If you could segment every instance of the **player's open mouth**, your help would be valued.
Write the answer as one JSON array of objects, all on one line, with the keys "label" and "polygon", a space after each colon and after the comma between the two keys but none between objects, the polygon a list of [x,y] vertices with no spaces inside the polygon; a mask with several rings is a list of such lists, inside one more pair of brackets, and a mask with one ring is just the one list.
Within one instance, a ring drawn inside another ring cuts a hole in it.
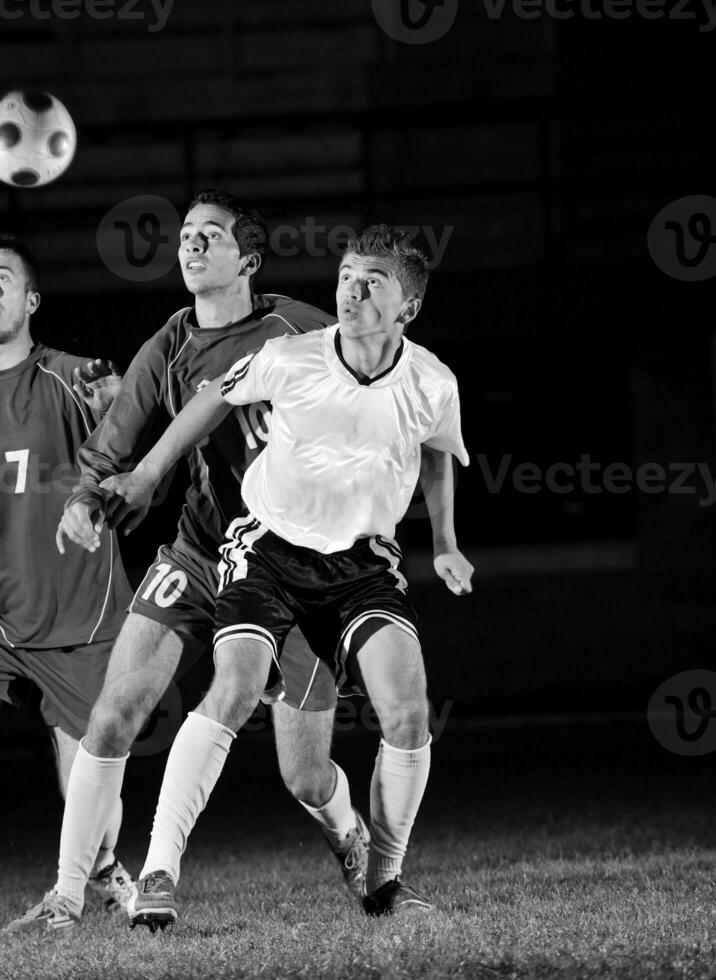
[{"label": "player's open mouth", "polygon": [[187,272],[198,272],[203,271],[207,268],[205,265],[199,262],[195,261],[190,261],[185,264],[185,268]]}]

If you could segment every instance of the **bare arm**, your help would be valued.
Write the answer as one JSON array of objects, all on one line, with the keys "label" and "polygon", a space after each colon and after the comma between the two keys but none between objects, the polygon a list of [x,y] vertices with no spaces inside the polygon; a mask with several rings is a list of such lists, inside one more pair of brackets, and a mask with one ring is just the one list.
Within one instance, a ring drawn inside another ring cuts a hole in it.
[{"label": "bare arm", "polygon": [[438,451],[422,445],[424,464],[421,470],[420,482],[431,523],[435,571],[453,593],[460,595],[472,592],[471,577],[475,569],[458,549],[454,525],[454,483],[452,457],[450,453]]}]

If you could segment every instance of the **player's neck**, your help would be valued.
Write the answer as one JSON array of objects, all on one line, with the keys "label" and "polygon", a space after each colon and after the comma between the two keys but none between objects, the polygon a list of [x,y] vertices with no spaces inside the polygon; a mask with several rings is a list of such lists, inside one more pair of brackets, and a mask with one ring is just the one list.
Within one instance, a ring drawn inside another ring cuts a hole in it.
[{"label": "player's neck", "polygon": [[7,370],[15,366],[20,363],[28,357],[33,347],[33,342],[27,330],[23,329],[17,337],[5,343],[0,343],[0,370]]},{"label": "player's neck", "polygon": [[402,339],[402,334],[388,338],[384,334],[359,338],[347,338],[341,331],[340,335],[340,345],[342,357],[355,373],[362,377],[372,378],[377,376],[390,367],[394,360]]},{"label": "player's neck", "polygon": [[241,320],[250,315],[253,308],[253,297],[249,290],[245,293],[222,296],[214,294],[205,296],[198,295],[196,299],[195,308],[196,321],[199,327],[205,329],[214,329],[224,327]]}]

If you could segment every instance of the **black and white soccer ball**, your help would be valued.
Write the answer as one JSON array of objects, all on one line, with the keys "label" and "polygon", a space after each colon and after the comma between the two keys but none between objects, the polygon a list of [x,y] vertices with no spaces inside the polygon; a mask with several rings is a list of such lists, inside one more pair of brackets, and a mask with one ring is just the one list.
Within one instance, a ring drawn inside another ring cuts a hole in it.
[{"label": "black and white soccer ball", "polygon": [[13,91],[4,96],[0,102],[0,180],[13,187],[28,188],[45,185],[56,179],[69,167],[75,153],[77,138],[75,126],[68,110],[55,96],[45,92]]}]

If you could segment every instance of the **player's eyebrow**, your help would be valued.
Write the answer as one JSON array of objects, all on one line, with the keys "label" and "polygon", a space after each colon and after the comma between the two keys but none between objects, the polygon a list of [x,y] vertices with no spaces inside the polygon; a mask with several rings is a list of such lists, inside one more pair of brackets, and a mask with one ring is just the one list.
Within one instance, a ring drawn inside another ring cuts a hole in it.
[{"label": "player's eyebrow", "polygon": [[[390,273],[383,269],[377,268],[369,268],[365,270],[365,275],[379,275],[386,279],[390,277]],[[350,263],[343,263],[339,269],[339,273],[346,269],[353,269]]]},{"label": "player's eyebrow", "polygon": [[[212,220],[208,220],[202,223],[201,227],[204,228],[208,226],[213,226],[218,228],[224,231],[226,230],[224,226],[217,222]],[[194,227],[194,224],[191,222],[185,222],[182,226],[182,231],[189,227]]]},{"label": "player's eyebrow", "polygon": [[12,274],[12,275],[16,275],[16,269],[15,271],[12,267],[4,266],[0,266],[0,272],[8,272]]}]

